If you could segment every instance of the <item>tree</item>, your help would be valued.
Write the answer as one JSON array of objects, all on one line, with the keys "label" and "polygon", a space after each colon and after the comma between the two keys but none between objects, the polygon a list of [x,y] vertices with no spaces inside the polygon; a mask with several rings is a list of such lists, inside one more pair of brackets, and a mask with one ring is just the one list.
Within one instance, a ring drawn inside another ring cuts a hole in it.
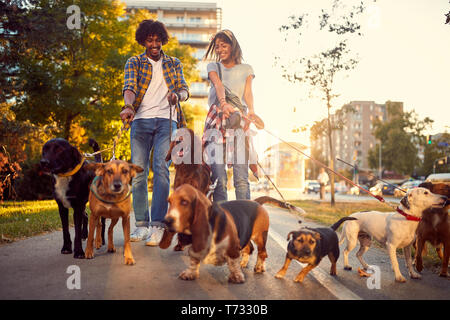
[{"label": "tree", "polygon": [[[358,61],[356,57],[353,57],[349,48],[349,35],[361,35],[360,29],[360,25],[357,21],[357,16],[363,12],[364,8],[362,3],[353,7],[347,12],[343,14],[338,13],[342,10],[346,10],[346,8],[339,0],[334,1],[330,13],[323,8],[319,18],[319,32],[330,34],[334,37],[331,48],[326,48],[318,53],[307,56],[302,53],[298,53],[295,58],[291,58],[289,62],[281,65],[283,75],[288,81],[297,83],[301,85],[310,87],[317,93],[319,98],[324,101],[327,109],[327,118],[326,123],[322,124],[327,128],[326,132],[329,144],[329,165],[334,171],[334,152],[332,138],[332,133],[333,127],[331,118],[332,100],[338,96],[335,92],[335,87],[337,78],[355,68]],[[281,27],[280,31],[285,34],[286,42],[290,35],[294,34],[303,49],[307,46],[302,41],[303,37],[303,33],[308,27],[307,19],[308,13],[303,15],[290,17],[290,23]],[[331,204],[334,205],[334,176],[332,173],[331,178]],[[318,41],[315,37],[313,41]]]},{"label": "tree", "polygon": [[[58,130],[58,134],[78,146],[83,145],[87,151],[87,137],[95,137],[102,147],[110,146],[121,127],[121,123],[118,116],[123,102],[122,93],[124,64],[129,57],[143,52],[143,48],[135,41],[135,31],[141,20],[156,17],[146,10],[139,10],[130,14],[125,13],[125,4],[111,0],[32,0],[28,1],[12,1],[1,5],[6,11],[6,18],[2,19],[2,42],[7,43],[6,50],[13,58],[4,62],[5,82],[8,94],[5,99],[13,100],[12,110],[16,116],[16,121],[29,121],[35,126],[55,126]],[[187,82],[198,79],[198,72],[195,68],[196,59],[192,57],[193,49],[188,46],[181,46],[174,37],[163,49],[169,54],[179,57],[183,64]],[[75,3],[81,10],[80,29],[68,29],[67,22],[69,15],[65,10]],[[122,142],[126,143],[123,150],[130,150],[124,134]]]},{"label": "tree", "polygon": [[[419,147],[425,145],[425,138],[423,134],[424,130],[430,127],[433,121],[427,117],[421,121],[414,111],[407,112],[403,112],[400,108],[399,104],[388,101],[386,103],[387,117],[387,121],[374,120],[374,136],[381,142],[381,148],[383,168],[394,171],[398,173],[411,175],[422,165],[418,155]],[[368,160],[370,168],[378,168],[379,147],[378,143],[373,149],[369,150]]]},{"label": "tree", "polygon": [[435,162],[439,159],[442,159],[448,156],[450,153],[448,152],[450,147],[448,145],[450,142],[450,134],[446,132],[434,136],[431,144],[425,144],[423,164],[419,172],[419,175],[426,176],[433,173],[433,168],[435,165],[435,173],[444,173],[450,171],[450,163],[448,162],[440,165]]}]

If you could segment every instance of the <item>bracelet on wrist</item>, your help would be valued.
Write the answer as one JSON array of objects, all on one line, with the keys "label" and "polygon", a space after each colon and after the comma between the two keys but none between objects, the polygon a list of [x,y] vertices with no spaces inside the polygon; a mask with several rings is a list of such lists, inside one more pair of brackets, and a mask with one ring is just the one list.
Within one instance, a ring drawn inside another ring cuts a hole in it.
[{"label": "bracelet on wrist", "polygon": [[129,104],[125,104],[121,109],[121,111],[122,111],[129,108],[130,109],[134,112],[135,111],[133,105]]}]

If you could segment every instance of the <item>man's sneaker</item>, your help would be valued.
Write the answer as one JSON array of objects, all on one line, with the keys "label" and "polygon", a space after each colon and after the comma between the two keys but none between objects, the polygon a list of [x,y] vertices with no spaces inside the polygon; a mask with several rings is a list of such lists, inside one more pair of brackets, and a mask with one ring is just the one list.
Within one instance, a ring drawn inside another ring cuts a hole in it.
[{"label": "man's sneaker", "polygon": [[152,228],[151,235],[149,239],[145,244],[147,246],[158,246],[162,238],[164,231],[165,230],[161,227],[153,226]]},{"label": "man's sneaker", "polygon": [[150,231],[149,228],[145,227],[137,227],[130,236],[130,240],[131,242],[135,242],[148,239],[150,235]]}]

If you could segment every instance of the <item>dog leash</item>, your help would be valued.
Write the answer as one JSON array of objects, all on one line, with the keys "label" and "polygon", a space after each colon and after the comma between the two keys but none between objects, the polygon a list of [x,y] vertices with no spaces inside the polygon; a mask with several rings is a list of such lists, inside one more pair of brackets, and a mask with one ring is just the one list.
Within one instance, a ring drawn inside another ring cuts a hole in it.
[{"label": "dog leash", "polygon": [[[347,182],[352,185],[367,193],[381,202],[387,205],[396,211],[403,216],[408,220],[413,221],[419,221],[422,219],[417,217],[410,215],[406,213],[397,206],[386,202],[384,198],[380,196],[372,194],[369,190],[363,188],[349,179],[337,172],[327,166],[321,162],[308,155],[299,149],[288,142],[272,133],[264,127],[258,124],[260,128],[298,152],[305,156],[320,166],[340,177]],[[248,117],[244,116],[247,120],[256,125],[257,121]]]},{"label": "dog leash", "polygon": [[261,164],[257,160],[257,164],[262,171],[264,175],[270,182],[274,187],[275,189],[278,193],[282,199],[285,205],[289,208],[288,210],[292,212],[294,212],[296,211],[292,209],[292,205],[288,202],[285,199],[282,194],[279,190],[275,184],[271,179],[266,173]]},{"label": "dog leash", "polygon": [[125,119],[123,124],[120,130],[115,138],[113,142],[113,146],[93,153],[84,153],[84,156],[87,157],[95,157],[95,155],[100,154],[107,151],[112,150],[112,157],[110,161],[112,160],[116,160],[115,152],[116,146],[121,137],[123,132],[128,130],[130,127],[130,121],[127,119]]}]

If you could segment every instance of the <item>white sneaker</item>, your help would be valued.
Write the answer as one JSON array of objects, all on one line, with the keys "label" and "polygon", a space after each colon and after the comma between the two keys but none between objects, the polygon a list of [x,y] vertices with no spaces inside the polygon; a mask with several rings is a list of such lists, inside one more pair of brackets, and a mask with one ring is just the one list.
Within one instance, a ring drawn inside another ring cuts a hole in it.
[{"label": "white sneaker", "polygon": [[164,231],[165,230],[161,227],[153,226],[152,228],[151,235],[149,239],[145,244],[147,246],[158,246],[162,238]]},{"label": "white sneaker", "polygon": [[150,231],[149,228],[145,227],[137,227],[130,236],[130,241],[133,242],[137,242],[139,241],[148,239],[150,235]]}]

